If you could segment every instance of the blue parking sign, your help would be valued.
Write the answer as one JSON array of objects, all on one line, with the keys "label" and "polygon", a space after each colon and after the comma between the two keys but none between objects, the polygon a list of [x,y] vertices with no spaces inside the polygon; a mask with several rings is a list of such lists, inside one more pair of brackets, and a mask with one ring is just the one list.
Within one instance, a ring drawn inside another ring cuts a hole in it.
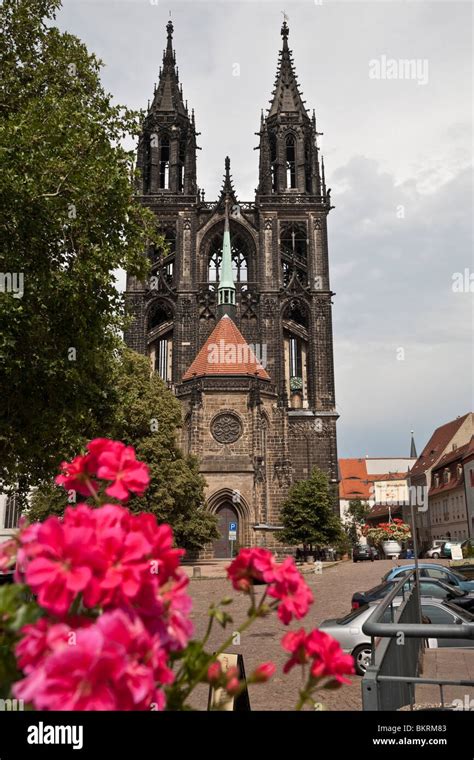
[{"label": "blue parking sign", "polygon": [[235,531],[237,528],[237,524],[234,522],[230,522],[229,525],[229,531]]}]

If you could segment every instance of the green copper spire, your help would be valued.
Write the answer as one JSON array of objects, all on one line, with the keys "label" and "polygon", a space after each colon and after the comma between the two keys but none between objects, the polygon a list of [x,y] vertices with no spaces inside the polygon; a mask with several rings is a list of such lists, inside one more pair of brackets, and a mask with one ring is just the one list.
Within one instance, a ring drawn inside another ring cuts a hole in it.
[{"label": "green copper spire", "polygon": [[[230,193],[227,190],[225,194],[225,220],[222,255],[222,262],[220,272],[220,279],[218,287],[218,313],[220,317],[226,314],[231,317],[235,315],[235,285],[233,279],[229,216]],[[224,184],[224,188],[230,187],[230,159],[226,156],[226,179]]]}]

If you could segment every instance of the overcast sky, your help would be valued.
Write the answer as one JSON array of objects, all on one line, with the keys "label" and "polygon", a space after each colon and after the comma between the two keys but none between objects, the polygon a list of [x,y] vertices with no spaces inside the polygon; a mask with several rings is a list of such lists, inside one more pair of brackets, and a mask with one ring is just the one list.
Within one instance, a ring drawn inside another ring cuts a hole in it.
[{"label": "overcast sky", "polygon": [[[290,44],[307,108],[315,108],[334,209],[329,218],[331,285],[336,294],[333,307],[339,456],[407,456],[412,427],[419,452],[435,427],[473,408],[472,292],[453,292],[454,273],[474,273],[472,238],[472,4],[450,0],[430,2],[340,2],[333,0],[269,2],[140,0],[66,0],[57,20],[60,27],[77,35],[104,61],[103,82],[118,102],[142,109],[152,95],[166,40],[165,26],[171,9],[174,28],[174,45],[185,97],[195,110],[199,139],[198,184],[206,190],[206,200],[214,200],[221,184],[225,155],[230,155],[234,183],[240,200],[252,200],[257,182],[258,154],[255,150],[261,107],[267,108],[275,76],[283,9],[289,15]],[[398,61],[410,61],[411,78]]]}]

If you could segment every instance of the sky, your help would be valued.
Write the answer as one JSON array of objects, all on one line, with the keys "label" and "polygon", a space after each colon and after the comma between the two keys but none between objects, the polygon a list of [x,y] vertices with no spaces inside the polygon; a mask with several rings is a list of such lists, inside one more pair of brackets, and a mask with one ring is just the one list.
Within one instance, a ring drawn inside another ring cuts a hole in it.
[{"label": "sky", "polygon": [[171,10],[176,58],[185,98],[194,110],[199,137],[198,180],[209,202],[219,195],[226,155],[230,156],[234,185],[240,200],[253,200],[257,183],[258,153],[255,149],[261,109],[267,108],[275,77],[283,10],[287,15],[296,70],[307,108],[315,110],[328,183],[335,208],[329,215],[329,263],[334,296],[333,317],[339,457],[408,456],[412,428],[419,453],[436,427],[472,409],[474,380],[473,323],[474,267],[472,237],[472,126],[472,3],[443,0],[421,2],[306,0],[299,2],[216,0],[212,2],[161,0],[64,0],[57,25],[81,38],[103,61],[102,83],[118,102],[133,108],[144,108],[152,95],[166,40],[165,28]]}]

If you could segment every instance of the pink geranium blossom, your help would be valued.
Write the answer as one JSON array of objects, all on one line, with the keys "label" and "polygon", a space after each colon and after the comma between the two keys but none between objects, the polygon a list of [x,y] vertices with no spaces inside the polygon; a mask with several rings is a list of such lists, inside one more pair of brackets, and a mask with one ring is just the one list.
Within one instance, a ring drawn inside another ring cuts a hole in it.
[{"label": "pink geranium blossom", "polygon": [[263,683],[268,681],[274,674],[276,670],[276,666],[271,662],[267,662],[259,665],[253,672],[250,677],[249,681],[256,683]]},{"label": "pink geranium blossom", "polygon": [[63,486],[66,490],[73,490],[85,496],[91,496],[92,492],[97,490],[97,483],[91,479],[96,474],[97,464],[96,458],[90,454],[77,456],[70,462],[62,462],[61,467],[64,474],[60,474],[55,478],[55,482],[59,485]]},{"label": "pink geranium blossom", "polygon": [[350,680],[344,677],[345,675],[355,673],[353,656],[344,653],[340,646],[339,642],[329,635],[322,631],[314,630],[309,634],[307,642],[307,649],[312,659],[311,672],[315,678],[319,678],[327,676],[333,678],[341,684],[343,683],[350,684]]},{"label": "pink geranium blossom", "polygon": [[285,663],[283,670],[284,673],[288,673],[294,666],[300,664],[302,665],[307,663],[309,659],[309,654],[306,645],[306,631],[302,628],[297,631],[293,631],[289,632],[283,637],[281,642],[284,649],[292,654],[291,658]]},{"label": "pink geranium blossom", "polygon": [[97,476],[102,479],[114,482],[106,488],[106,494],[121,501],[127,501],[130,491],[141,496],[149,485],[149,475],[147,465],[136,459],[134,448],[117,441],[109,441],[105,439],[96,439],[88,444],[88,448],[97,459]]},{"label": "pink geranium blossom", "polygon": [[[130,617],[120,610],[102,614],[95,624],[77,628],[73,630],[63,625],[54,625],[45,632],[51,648],[47,656],[28,673],[25,678],[15,684],[13,690],[15,695],[41,710],[150,710],[154,704],[158,710],[163,707],[163,698],[159,686],[173,681],[173,674],[166,664],[166,656],[160,646],[159,639],[148,634],[138,618]],[[25,661],[27,648],[31,646],[31,630],[24,633],[30,640],[30,644],[26,645],[21,642],[18,648]]]},{"label": "pink geranium blossom", "polygon": [[312,592],[297,569],[292,558],[286,558],[284,562],[276,566],[273,576],[273,581],[268,590],[268,594],[273,597],[280,600],[278,607],[278,616],[285,625],[289,624],[293,618],[300,619],[306,615],[314,599]]},{"label": "pink geranium blossom", "polygon": [[322,631],[316,629],[307,634],[303,628],[296,631],[287,633],[282,639],[282,645],[285,650],[291,653],[291,657],[286,663],[283,670],[286,674],[296,665],[304,665],[310,662],[311,675],[316,679],[327,677],[336,680],[339,684],[351,682],[343,676],[354,674],[354,662],[352,656],[344,653],[339,644],[334,638]]},{"label": "pink geranium blossom", "polygon": [[7,570],[15,565],[18,546],[17,542],[13,539],[0,543],[0,571],[3,572]]},{"label": "pink geranium blossom", "polygon": [[242,549],[227,569],[227,576],[231,581],[234,588],[239,591],[248,592],[253,584],[254,580],[263,581],[267,582],[273,580],[273,570],[275,566],[275,559],[272,553],[265,548],[258,548]]},{"label": "pink geranium blossom", "polygon": [[38,602],[42,607],[59,616],[66,614],[76,595],[87,587],[93,575],[93,549],[87,539],[92,537],[91,532],[87,530],[70,529],[56,517],[50,517],[38,528],[37,541],[42,550],[41,552],[36,551],[37,547],[33,547],[33,559],[28,562],[25,573],[26,582],[38,596]]}]

